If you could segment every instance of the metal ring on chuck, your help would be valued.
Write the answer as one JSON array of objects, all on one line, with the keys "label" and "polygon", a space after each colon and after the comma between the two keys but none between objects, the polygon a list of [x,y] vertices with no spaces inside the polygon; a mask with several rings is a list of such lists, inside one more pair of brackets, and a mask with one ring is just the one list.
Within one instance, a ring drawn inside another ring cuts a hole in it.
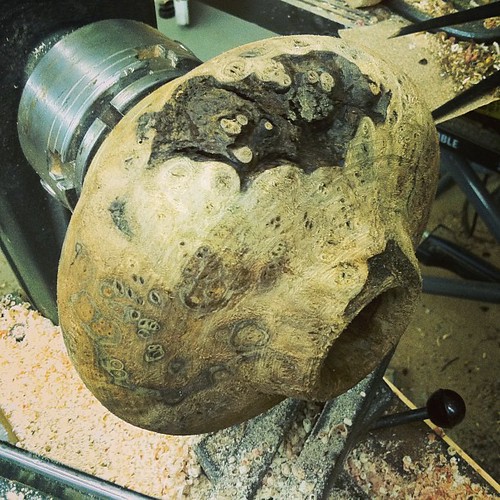
[{"label": "metal ring on chuck", "polygon": [[23,152],[40,177],[45,188],[68,208],[73,209],[80,194],[86,172],[93,156],[105,138],[126,112],[142,98],[160,85],[184,74],[201,63],[194,55],[180,44],[169,39],[153,28],[139,22],[128,20],[105,20],[85,26],[63,37],[40,59],[28,79],[21,98],[18,116],[18,133]]}]

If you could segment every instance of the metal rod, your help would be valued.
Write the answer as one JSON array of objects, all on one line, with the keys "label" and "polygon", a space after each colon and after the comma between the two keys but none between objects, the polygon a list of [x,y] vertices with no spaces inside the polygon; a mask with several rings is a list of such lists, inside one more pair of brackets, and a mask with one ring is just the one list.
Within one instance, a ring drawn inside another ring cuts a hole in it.
[{"label": "metal rod", "polygon": [[500,209],[471,166],[470,163],[453,152],[443,148],[441,152],[442,161],[448,173],[452,176],[456,183],[464,193],[495,238],[497,242],[500,242]]},{"label": "metal rod", "polygon": [[[4,442],[0,442],[0,469],[3,475],[7,473],[9,464],[18,473],[33,473],[42,478],[50,491],[45,492],[49,494],[58,493],[53,491],[59,487],[69,487],[80,493],[97,496],[96,498],[137,500],[151,498],[106,481],[69,467],[48,460]],[[40,491],[40,484],[35,486]],[[14,476],[13,480],[18,480]]]},{"label": "metal rod", "polygon": [[487,283],[479,281],[454,279],[425,276],[423,278],[423,292],[429,294],[438,295],[442,295],[451,297],[495,303],[500,303],[500,284],[494,283]]},{"label": "metal rod", "polygon": [[418,260],[425,265],[441,267],[449,270],[461,277],[467,279],[489,282],[500,283],[500,270],[491,264],[453,243],[430,233],[417,248],[416,253]]},{"label": "metal rod", "polygon": [[438,198],[447,191],[455,184],[452,177],[447,173],[443,174],[445,175],[442,175],[438,183],[436,194],[436,198]]},{"label": "metal rod", "polygon": [[485,96],[490,91],[496,88],[500,85],[500,70],[497,70],[496,72],[485,78],[478,83],[466,90],[460,93],[431,112],[434,120],[440,119],[448,114],[453,112],[462,106],[477,98]]},{"label": "metal rod", "polygon": [[428,412],[426,408],[419,408],[421,409],[410,410],[403,412],[390,415],[386,415],[381,417],[371,426],[370,430],[373,430],[383,428],[389,428],[418,421],[422,421],[428,418]]}]

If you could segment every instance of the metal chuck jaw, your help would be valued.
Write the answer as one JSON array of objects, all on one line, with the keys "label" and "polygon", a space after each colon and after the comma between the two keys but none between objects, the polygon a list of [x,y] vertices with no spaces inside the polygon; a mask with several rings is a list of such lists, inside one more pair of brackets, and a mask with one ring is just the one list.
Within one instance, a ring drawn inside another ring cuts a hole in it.
[{"label": "metal chuck jaw", "polygon": [[143,97],[161,85],[184,74],[201,63],[189,50],[179,43],[172,41],[150,26],[133,20],[114,19],[96,22],[65,34],[56,42],[47,42],[48,49],[42,57],[34,54],[32,58],[34,67],[27,81],[21,97],[18,116],[18,127],[19,139],[25,156],[38,174],[45,189],[68,208],[73,209],[80,194],[87,169],[94,155],[106,137],[127,111],[140,101]]}]

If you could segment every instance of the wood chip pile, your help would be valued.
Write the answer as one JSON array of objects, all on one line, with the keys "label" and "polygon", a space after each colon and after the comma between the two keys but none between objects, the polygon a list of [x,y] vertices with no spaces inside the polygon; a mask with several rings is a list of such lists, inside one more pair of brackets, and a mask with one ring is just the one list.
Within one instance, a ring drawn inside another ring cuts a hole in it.
[{"label": "wood chip pile", "polygon": [[[136,428],[120,420],[101,406],[81,382],[67,355],[59,328],[24,304],[17,304],[8,296],[0,300],[0,411],[11,425],[19,447],[153,497],[173,499],[188,498],[209,498],[210,483],[199,465],[193,449],[198,437],[165,436]],[[459,459],[451,449],[448,454],[436,453],[438,439],[435,434],[429,433],[429,448],[421,459],[410,454],[396,458],[398,466],[394,466],[397,444],[396,440],[373,444],[373,439],[360,443],[348,458],[345,467],[357,490],[362,491],[370,498],[414,498],[425,499],[440,498],[481,499],[494,498],[482,485],[476,484],[461,471]],[[315,416],[306,412],[291,430],[279,453],[286,457],[301,452],[297,448],[314,425]],[[285,481],[292,471],[284,463],[278,472],[270,469],[257,498],[279,498],[280,480]],[[350,498],[345,490],[336,489],[331,498]],[[238,491],[224,493],[224,498],[239,499]],[[307,492],[297,491],[297,499],[309,498]],[[240,463],[241,474],[245,474],[249,464]]]},{"label": "wood chip pile", "polygon": [[191,495],[193,483],[203,482],[200,468],[191,449],[194,437],[165,436],[137,428],[122,421],[109,412],[97,401],[80,380],[67,355],[60,330],[47,319],[23,305],[11,305],[7,298],[0,302],[0,406],[18,439],[17,446],[126,487],[154,497],[176,498]]}]

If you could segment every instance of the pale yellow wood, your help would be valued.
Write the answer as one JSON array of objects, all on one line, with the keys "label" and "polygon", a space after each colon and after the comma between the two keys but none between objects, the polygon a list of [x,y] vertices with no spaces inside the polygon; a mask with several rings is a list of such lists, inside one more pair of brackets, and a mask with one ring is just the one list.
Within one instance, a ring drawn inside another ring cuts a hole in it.
[{"label": "pale yellow wood", "polygon": [[437,179],[438,145],[432,118],[410,81],[361,49],[331,37],[297,36],[263,40],[223,54],[149,95],[121,120],[98,152],[90,168],[64,244],[59,273],[58,295],[60,319],[70,356],[85,383],[105,406],[122,418],[139,426],[165,433],[193,433],[210,431],[248,419],[287,397],[326,400],[350,388],[372,370],[397,342],[408,322],[421,286],[414,250],[426,222]]}]

